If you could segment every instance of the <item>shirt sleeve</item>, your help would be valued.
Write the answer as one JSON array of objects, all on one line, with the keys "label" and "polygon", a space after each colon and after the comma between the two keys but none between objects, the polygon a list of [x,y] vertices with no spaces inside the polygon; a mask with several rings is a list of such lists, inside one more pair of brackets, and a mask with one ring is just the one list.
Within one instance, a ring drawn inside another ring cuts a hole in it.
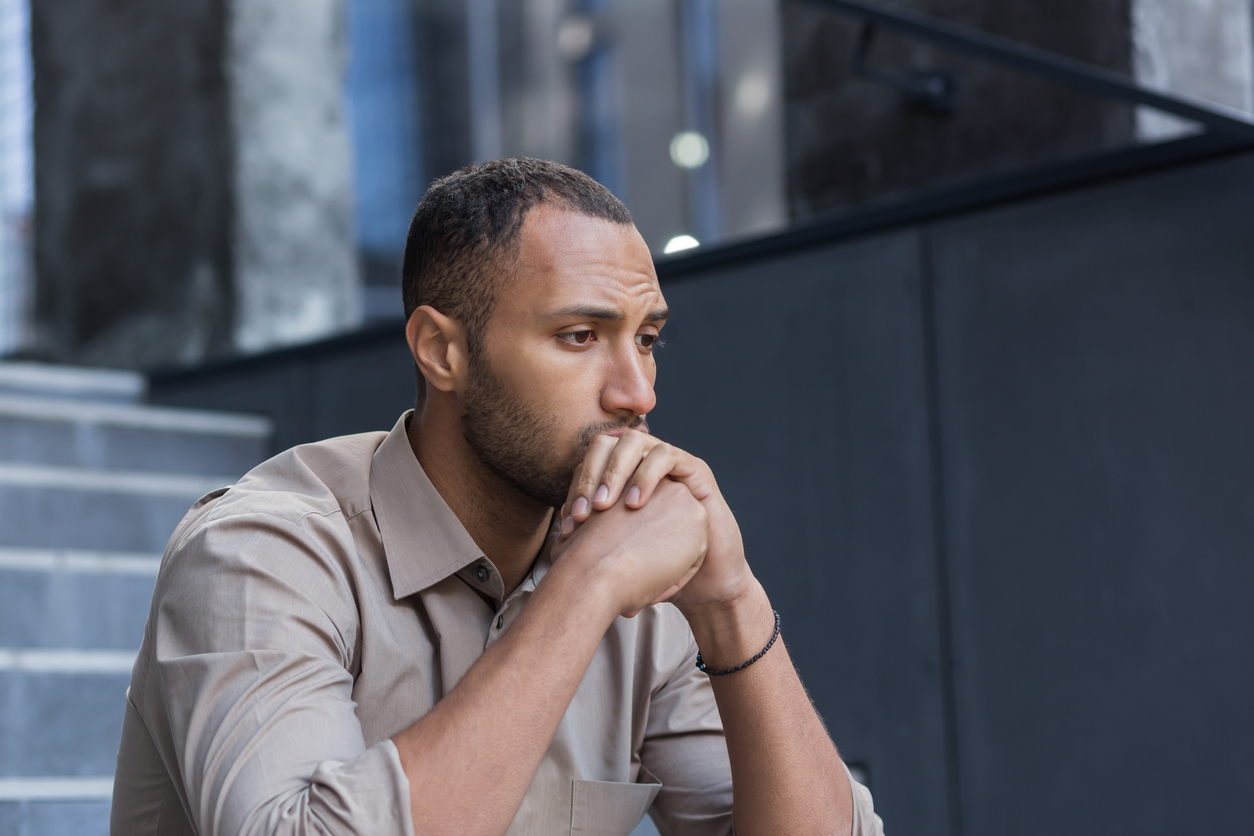
[{"label": "shirt sleeve", "polygon": [[[659,625],[661,636],[686,636],[687,651],[678,665],[674,665],[675,654],[670,654],[670,678],[652,695],[641,754],[641,781],[659,781],[662,787],[651,809],[651,814],[661,836],[723,836],[732,833],[732,790],[730,764],[721,721],[708,677],[695,668],[697,649],[683,616],[672,607],[663,604],[658,615],[674,624]],[[666,648],[655,646],[654,653],[660,655]]]},{"label": "shirt sleeve", "polygon": [[343,523],[312,515],[295,522],[256,513],[208,521],[169,554],[158,582],[146,700],[148,712],[159,712],[169,735],[157,743],[167,767],[174,765],[187,813],[201,836],[248,834],[412,835],[408,783],[394,745],[387,739],[367,749],[354,709],[352,671],[358,639],[358,616],[344,557],[352,542]]},{"label": "shirt sleeve", "polygon": [[874,811],[872,796],[868,788],[854,779],[850,773],[849,777],[852,793],[853,807],[852,836],[884,836],[884,832],[882,820]]},{"label": "shirt sleeve", "polygon": [[[733,833],[731,768],[721,721],[708,676],[695,667],[697,648],[685,621],[680,629],[689,636],[688,652],[669,680],[652,697],[641,758],[642,767],[640,781],[660,781],[663,785],[650,812],[661,836],[726,836]],[[853,803],[852,836],[884,836],[882,821],[874,811],[870,790],[849,776]]]}]

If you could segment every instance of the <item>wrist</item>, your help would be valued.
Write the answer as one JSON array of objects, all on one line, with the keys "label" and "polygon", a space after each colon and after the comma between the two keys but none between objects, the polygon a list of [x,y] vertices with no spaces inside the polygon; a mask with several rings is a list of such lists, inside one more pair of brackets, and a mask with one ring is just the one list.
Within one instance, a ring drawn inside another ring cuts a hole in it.
[{"label": "wrist", "polygon": [[683,612],[689,623],[698,647],[707,666],[713,669],[722,669],[739,665],[760,651],[774,633],[775,617],[768,597],[759,583],[754,579],[748,588],[734,599],[685,608]]},{"label": "wrist", "polygon": [[621,611],[620,594],[621,586],[612,575],[608,562],[582,549],[570,548],[555,561],[542,582],[549,581],[563,600],[578,602],[589,610],[585,617],[591,617],[606,630]]}]

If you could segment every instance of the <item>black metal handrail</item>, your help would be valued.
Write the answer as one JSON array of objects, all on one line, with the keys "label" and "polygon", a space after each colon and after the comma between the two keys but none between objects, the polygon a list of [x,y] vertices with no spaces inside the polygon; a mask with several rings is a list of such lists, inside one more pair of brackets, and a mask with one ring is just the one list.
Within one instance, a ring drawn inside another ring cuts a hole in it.
[{"label": "black metal handrail", "polygon": [[1137,104],[1145,105],[1203,125],[1210,130],[1248,141],[1254,141],[1254,120],[1241,111],[1188,96],[1151,89],[1123,74],[1055,54],[1051,52],[879,0],[804,0],[810,4],[854,17],[962,52],[1044,77],[1081,90]]}]

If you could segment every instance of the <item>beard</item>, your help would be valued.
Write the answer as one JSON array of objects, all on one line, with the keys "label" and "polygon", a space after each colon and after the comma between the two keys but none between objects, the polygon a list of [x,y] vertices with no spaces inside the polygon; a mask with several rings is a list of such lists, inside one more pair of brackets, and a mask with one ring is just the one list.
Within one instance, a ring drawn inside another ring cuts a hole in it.
[{"label": "beard", "polygon": [[547,507],[558,508],[565,502],[571,482],[590,440],[598,434],[620,428],[648,428],[644,415],[608,421],[583,427],[572,442],[563,445],[557,416],[542,413],[511,392],[494,373],[486,359],[472,357],[464,397],[463,427],[465,440],[475,455],[487,469],[525,495]]}]

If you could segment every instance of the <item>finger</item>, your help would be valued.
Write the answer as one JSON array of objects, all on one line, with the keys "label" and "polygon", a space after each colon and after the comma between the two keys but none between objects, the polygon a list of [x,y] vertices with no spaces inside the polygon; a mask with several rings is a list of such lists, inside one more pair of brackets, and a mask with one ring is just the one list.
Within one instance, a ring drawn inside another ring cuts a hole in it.
[{"label": "finger", "polygon": [[599,435],[590,440],[583,462],[577,475],[572,483],[571,502],[569,516],[577,523],[586,520],[591,513],[593,496],[600,481],[611,453],[618,442],[617,438],[611,436]]},{"label": "finger", "polygon": [[573,503],[576,486],[582,464],[576,467],[565,501],[555,512],[554,525],[554,534],[559,541],[573,531],[574,523],[570,516],[570,510]]},{"label": "finger", "polygon": [[556,513],[555,524],[559,537],[563,535],[563,528],[567,519],[570,515],[572,506],[576,496],[577,487],[581,472],[583,468],[582,461],[576,468],[571,481],[565,501]]},{"label": "finger", "polygon": [[[664,478],[683,484],[698,501],[704,502],[719,495],[713,473],[704,461],[685,451],[672,447],[670,451],[652,451],[626,490],[626,504],[633,509],[643,506]],[[649,462],[657,455],[659,460],[655,463]]]},{"label": "finger", "polygon": [[640,508],[646,504],[661,481],[674,473],[677,468],[683,469],[684,459],[691,456],[685,452],[664,442],[657,442],[636,469],[625,488],[625,504],[630,508]]},{"label": "finger", "polygon": [[644,433],[628,429],[618,439],[607,460],[598,485],[592,496],[592,504],[595,509],[602,510],[610,508],[617,502],[625,483],[637,469],[649,449],[660,443],[654,438]]}]

